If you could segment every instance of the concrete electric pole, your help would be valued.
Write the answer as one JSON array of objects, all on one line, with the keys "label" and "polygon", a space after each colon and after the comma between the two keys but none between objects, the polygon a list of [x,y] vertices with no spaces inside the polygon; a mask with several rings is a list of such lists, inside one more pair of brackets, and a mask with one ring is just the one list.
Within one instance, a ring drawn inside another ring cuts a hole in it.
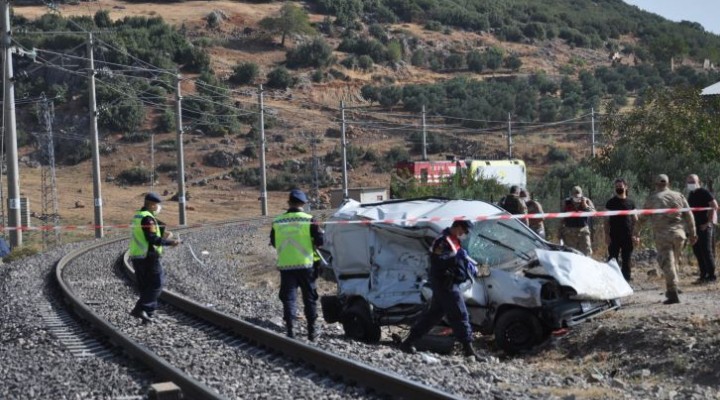
[{"label": "concrete electric pole", "polygon": [[3,79],[4,93],[3,104],[5,141],[8,146],[6,150],[8,158],[7,162],[8,194],[8,220],[10,243],[11,247],[22,247],[21,211],[17,141],[15,106],[12,57],[10,14],[10,0],[2,0],[2,40],[4,59],[4,70]]},{"label": "concrete electric pole", "polygon": [[102,238],[104,235],[103,222],[103,209],[101,189],[100,172],[99,140],[98,125],[98,113],[96,101],[94,60],[93,43],[92,33],[88,33],[87,42],[88,72],[89,105],[90,119],[90,130],[92,138],[92,159],[94,210],[95,238]]}]

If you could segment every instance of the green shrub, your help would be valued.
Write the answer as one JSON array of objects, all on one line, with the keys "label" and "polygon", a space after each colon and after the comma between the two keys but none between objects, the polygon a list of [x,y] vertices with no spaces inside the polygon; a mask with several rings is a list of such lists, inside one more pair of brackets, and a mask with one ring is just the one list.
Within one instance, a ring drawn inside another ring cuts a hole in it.
[{"label": "green shrub", "polygon": [[230,172],[230,176],[234,179],[239,183],[246,186],[258,186],[260,183],[260,175],[259,168],[235,168]]},{"label": "green shrub", "polygon": [[363,55],[357,58],[358,67],[363,70],[368,70],[372,68],[374,63],[371,57],[367,55]]},{"label": "green shrub", "polygon": [[164,162],[155,167],[156,171],[156,172],[163,173],[171,172],[177,170],[177,164],[175,163]]},{"label": "green shrub", "polygon": [[266,84],[268,88],[282,89],[286,89],[295,85],[295,79],[287,69],[283,67],[277,67],[270,72],[267,76],[267,80]]},{"label": "green shrub", "polygon": [[158,151],[162,151],[167,152],[176,151],[177,149],[177,141],[174,139],[165,139],[155,144],[155,149]]},{"label": "green shrub", "polygon": [[332,49],[324,39],[318,37],[312,40],[311,42],[303,44],[294,49],[289,50],[286,54],[287,64],[288,68],[296,68],[311,67],[315,68],[326,67],[332,63]]},{"label": "green shrub", "polygon": [[14,247],[9,254],[2,259],[4,263],[9,263],[29,257],[40,253],[39,250],[31,246],[23,246],[19,247]]},{"label": "green shrub", "polygon": [[140,143],[148,141],[150,138],[150,134],[145,131],[135,131],[131,132],[128,132],[123,135],[121,140],[126,143]]},{"label": "green shrub", "polygon": [[233,69],[233,71],[229,79],[230,82],[237,85],[243,85],[252,84],[257,77],[259,72],[259,68],[257,64],[250,62],[246,62],[236,65]]},{"label": "green shrub", "polygon": [[121,171],[116,180],[121,184],[130,185],[139,185],[146,184],[151,182],[151,178],[152,172],[146,168],[137,166],[127,170]]},{"label": "green shrub", "polygon": [[557,162],[564,162],[570,159],[570,154],[567,149],[557,148],[559,147],[552,146],[548,151],[546,158],[547,158],[548,162],[556,163]]},{"label": "green shrub", "polygon": [[437,32],[441,31],[443,28],[442,24],[439,21],[431,20],[425,23],[424,29]]}]

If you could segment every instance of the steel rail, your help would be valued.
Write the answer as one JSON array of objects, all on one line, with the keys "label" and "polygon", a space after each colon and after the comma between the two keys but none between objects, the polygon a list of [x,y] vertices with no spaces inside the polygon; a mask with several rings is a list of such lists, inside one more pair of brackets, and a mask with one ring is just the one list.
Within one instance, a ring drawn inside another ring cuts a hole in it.
[{"label": "steel rail", "polygon": [[[316,370],[324,372],[332,376],[338,376],[347,382],[354,382],[359,385],[367,387],[379,393],[390,395],[394,398],[417,399],[457,399],[458,397],[431,387],[417,383],[394,373],[384,371],[303,343],[286,337],[275,332],[252,324],[235,317],[204,306],[199,303],[168,289],[163,289],[160,300],[209,323],[226,329],[262,347],[276,351],[290,358],[312,365]],[[122,258],[126,273],[129,277],[134,274],[127,251]]]},{"label": "steel rail", "polygon": [[[275,351],[289,358],[303,362],[331,376],[342,378],[346,382],[354,383],[368,388],[378,393],[390,395],[394,398],[419,399],[457,399],[457,397],[434,388],[420,384],[391,372],[387,372],[300,342],[234,317],[203,306],[197,302],[164,288],[161,296],[161,300],[185,312],[243,337],[259,346]],[[161,377],[172,381],[180,387],[187,398],[208,399],[225,399],[220,394],[185,373],[118,330],[97,314],[77,296],[63,278],[63,270],[75,259],[98,248],[126,240],[128,238],[115,238],[100,241],[72,251],[63,257],[56,265],[56,277],[64,297],[69,302],[76,313],[96,327],[114,343],[145,364]],[[232,221],[227,221],[186,228],[177,231],[186,233],[203,230],[211,226],[239,224],[267,220],[271,220],[270,216]],[[115,261],[121,263],[126,273],[134,280],[134,274],[126,251]]]},{"label": "steel rail", "polygon": [[128,353],[149,367],[160,376],[173,382],[180,387],[182,391],[188,398],[207,399],[226,399],[210,388],[189,376],[117,329],[107,321],[94,312],[83,300],[76,296],[72,289],[63,278],[63,270],[75,259],[98,248],[126,240],[128,238],[118,238],[116,239],[104,240],[86,247],[77,249],[65,255],[56,265],[56,278],[64,297],[70,304],[74,312],[87,321],[108,337],[111,342],[121,347]]}]

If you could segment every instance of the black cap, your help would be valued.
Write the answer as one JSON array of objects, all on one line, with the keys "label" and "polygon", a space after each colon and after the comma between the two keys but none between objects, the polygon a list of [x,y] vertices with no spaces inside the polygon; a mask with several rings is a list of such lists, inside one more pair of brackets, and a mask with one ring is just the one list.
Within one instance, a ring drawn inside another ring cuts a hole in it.
[{"label": "black cap", "polygon": [[161,203],[162,201],[159,195],[153,192],[149,192],[145,197],[144,200],[147,201],[157,203]]},{"label": "black cap", "polygon": [[304,192],[298,189],[292,189],[289,195],[289,201],[299,202],[304,204],[308,203],[308,199]]},{"label": "black cap", "polygon": [[460,226],[469,231],[470,230],[472,229],[474,224],[469,220],[454,220],[451,226]]}]

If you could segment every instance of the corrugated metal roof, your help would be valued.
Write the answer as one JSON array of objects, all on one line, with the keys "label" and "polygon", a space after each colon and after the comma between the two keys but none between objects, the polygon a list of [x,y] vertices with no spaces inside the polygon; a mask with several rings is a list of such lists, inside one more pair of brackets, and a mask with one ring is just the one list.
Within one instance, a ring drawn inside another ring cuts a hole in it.
[{"label": "corrugated metal roof", "polygon": [[701,95],[720,95],[720,81],[716,83],[703,89],[701,93]]}]

